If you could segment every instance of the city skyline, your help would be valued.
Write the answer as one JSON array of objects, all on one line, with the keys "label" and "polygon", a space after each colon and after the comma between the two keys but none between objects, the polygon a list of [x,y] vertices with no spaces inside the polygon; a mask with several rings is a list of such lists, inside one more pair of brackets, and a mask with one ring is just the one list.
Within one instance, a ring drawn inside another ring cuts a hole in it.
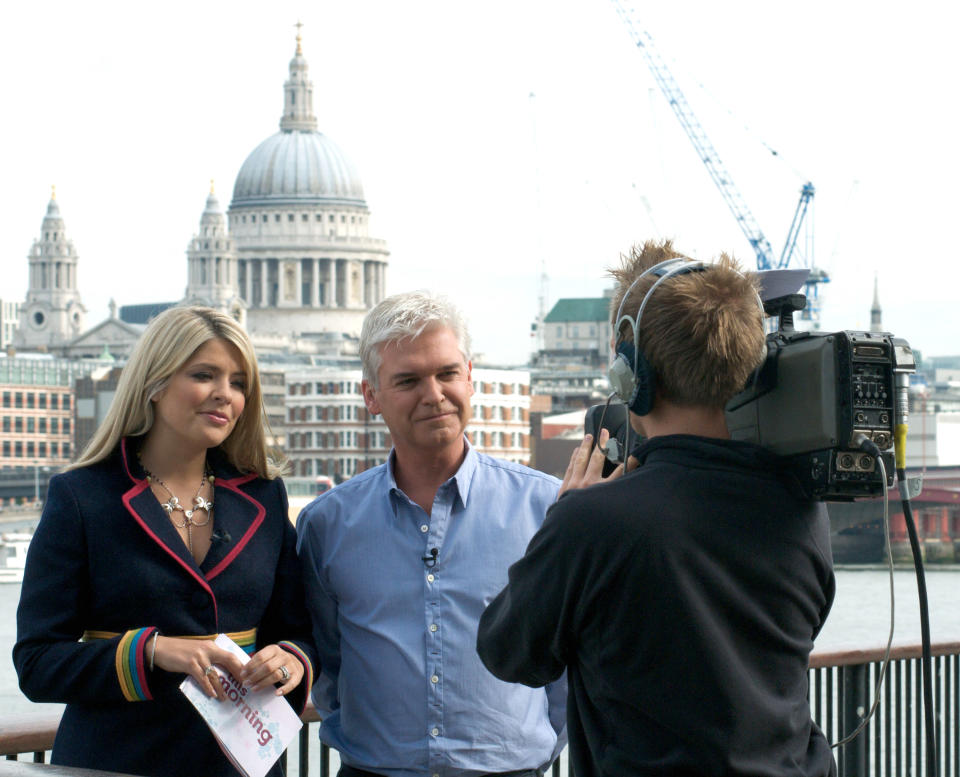
[{"label": "city skyline", "polygon": [[[6,87],[4,134],[10,163],[0,205],[6,217],[0,236],[6,270],[1,299],[24,300],[28,249],[39,232],[52,184],[80,261],[78,276],[89,328],[106,317],[109,298],[124,304],[180,299],[186,284],[186,248],[198,225],[211,178],[226,209],[239,166],[259,142],[276,131],[297,19],[303,22],[303,50],[311,68],[319,126],[358,166],[371,212],[371,234],[385,239],[391,252],[387,292],[427,287],[446,292],[465,307],[477,347],[491,362],[518,363],[534,348],[528,330],[537,313],[542,261],[549,275],[547,310],[560,297],[599,296],[607,284],[602,271],[636,240],[672,235],[678,248],[702,260],[730,250],[749,268],[756,260],[608,0],[511,3],[424,2],[413,4],[338,1],[321,5],[280,1],[267,13],[252,3],[169,4],[159,16],[149,8],[102,1],[81,7],[61,2],[7,11],[0,40]],[[834,278],[824,292],[823,330],[867,328],[876,272],[885,327],[929,355],[955,353],[956,249],[947,232],[960,201],[953,184],[960,162],[951,134],[957,116],[948,81],[960,59],[948,37],[958,12],[940,3],[921,2],[904,17],[885,5],[812,3],[800,11],[741,0],[722,9],[701,1],[637,9],[775,250],[781,247],[802,183],[815,183],[815,262]]]}]

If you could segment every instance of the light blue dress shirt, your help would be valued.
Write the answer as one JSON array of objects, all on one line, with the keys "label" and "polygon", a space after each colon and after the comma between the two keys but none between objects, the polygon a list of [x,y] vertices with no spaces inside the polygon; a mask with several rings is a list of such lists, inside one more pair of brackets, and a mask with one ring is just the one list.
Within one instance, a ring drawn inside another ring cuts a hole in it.
[{"label": "light blue dress shirt", "polygon": [[356,476],[315,499],[298,517],[298,545],[322,670],[311,697],[323,718],[320,739],[340,752],[343,763],[393,777],[467,777],[482,773],[544,768],[565,744],[566,676],[551,686],[536,689],[497,680],[482,664],[475,650],[478,621],[485,607],[507,583],[507,567],[521,557],[558,493],[557,479],[522,466],[477,453],[467,444],[467,454],[457,473],[439,488],[429,516],[397,487],[393,474],[394,452],[384,464]]}]

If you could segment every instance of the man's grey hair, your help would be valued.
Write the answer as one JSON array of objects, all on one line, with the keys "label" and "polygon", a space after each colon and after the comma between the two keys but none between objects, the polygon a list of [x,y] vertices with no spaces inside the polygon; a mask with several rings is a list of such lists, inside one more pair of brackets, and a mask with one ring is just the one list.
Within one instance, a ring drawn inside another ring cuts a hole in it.
[{"label": "man's grey hair", "polygon": [[364,319],[360,336],[359,353],[361,358],[363,379],[378,389],[378,373],[382,360],[380,347],[406,339],[414,339],[430,326],[442,326],[450,328],[456,337],[460,351],[465,363],[471,360],[471,343],[466,321],[459,309],[446,296],[425,290],[417,290],[387,297],[375,306]]}]

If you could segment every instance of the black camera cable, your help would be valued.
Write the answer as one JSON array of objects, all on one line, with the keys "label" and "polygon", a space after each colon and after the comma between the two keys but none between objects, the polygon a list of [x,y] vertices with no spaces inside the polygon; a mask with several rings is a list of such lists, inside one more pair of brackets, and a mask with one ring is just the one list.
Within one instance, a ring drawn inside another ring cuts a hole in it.
[{"label": "black camera cable", "polygon": [[897,480],[916,574],[918,592],[921,635],[921,665],[926,747],[926,777],[936,777],[938,770],[932,672],[931,644],[928,599],[920,544],[909,498],[909,490],[906,475],[906,463],[907,407],[906,387],[898,382],[897,418],[894,429]]},{"label": "black camera cable", "polygon": [[[917,579],[921,632],[921,663],[926,749],[926,777],[937,777],[938,769],[933,703],[931,645],[929,622],[929,608],[920,545],[909,499],[909,490],[905,471],[906,415],[904,410],[895,427],[895,448],[897,481],[906,523]],[[861,434],[857,441],[861,449],[873,456],[879,468],[884,486],[884,532],[890,579],[891,615],[890,628],[886,650],[876,688],[874,701],[870,711],[852,733],[831,747],[836,747],[850,742],[863,730],[874,713],[878,705],[882,683],[889,663],[894,627],[894,609],[893,564],[890,542],[889,521],[889,503],[886,485],[886,470],[880,451],[874,443]]]}]

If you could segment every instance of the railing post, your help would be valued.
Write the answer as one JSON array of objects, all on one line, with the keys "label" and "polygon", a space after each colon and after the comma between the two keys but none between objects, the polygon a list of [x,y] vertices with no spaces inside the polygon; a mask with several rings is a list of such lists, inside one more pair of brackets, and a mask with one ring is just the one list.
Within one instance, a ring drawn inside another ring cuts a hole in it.
[{"label": "railing post", "polygon": [[[840,713],[842,721],[841,731],[843,737],[849,736],[860,724],[866,715],[868,708],[867,677],[867,664],[844,666],[841,671],[843,691],[843,708]],[[851,742],[843,746],[842,769],[842,777],[866,777],[868,764],[868,740],[866,736],[858,736]]]},{"label": "railing post", "polygon": [[329,777],[330,773],[330,749],[328,745],[322,742],[321,741],[320,752],[321,750],[320,761],[320,773],[321,777]]}]

